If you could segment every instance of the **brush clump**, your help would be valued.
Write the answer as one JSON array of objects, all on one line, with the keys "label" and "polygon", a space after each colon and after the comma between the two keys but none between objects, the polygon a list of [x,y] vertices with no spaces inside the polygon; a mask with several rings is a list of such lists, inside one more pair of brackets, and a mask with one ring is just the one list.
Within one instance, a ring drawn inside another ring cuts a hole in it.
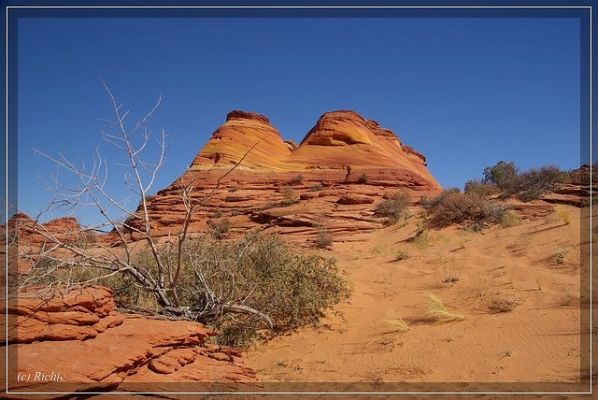
[{"label": "brush clump", "polygon": [[434,321],[438,323],[444,323],[448,322],[464,320],[466,316],[451,311],[445,306],[440,298],[432,293],[427,293],[427,303],[426,318],[429,320]]}]

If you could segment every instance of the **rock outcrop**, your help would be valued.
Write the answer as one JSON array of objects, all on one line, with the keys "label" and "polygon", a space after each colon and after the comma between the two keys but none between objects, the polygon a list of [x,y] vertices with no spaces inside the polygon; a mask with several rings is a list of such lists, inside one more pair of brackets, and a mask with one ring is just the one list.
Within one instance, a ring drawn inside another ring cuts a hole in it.
[{"label": "rock outcrop", "polygon": [[[8,305],[9,337],[8,349],[9,355],[9,385],[13,390],[46,391],[54,389],[62,391],[78,390],[135,389],[135,384],[144,384],[136,389],[151,390],[151,385],[219,382],[232,385],[256,382],[255,372],[243,365],[240,353],[234,349],[207,343],[207,339],[216,333],[201,324],[192,322],[161,320],[132,315],[123,315],[116,311],[111,292],[103,287],[93,286],[66,292],[40,288],[22,293],[19,298],[10,300]],[[27,378],[17,382],[17,375]],[[41,379],[40,372],[48,379]]]},{"label": "rock outcrop", "polygon": [[[190,165],[190,169],[169,186],[148,199],[148,207],[157,233],[164,235],[177,232],[183,222],[185,210],[181,194],[182,187],[193,184],[192,196],[196,199],[210,198],[191,217],[191,231],[205,230],[210,219],[228,218],[232,234],[256,227],[288,235],[299,240],[313,239],[320,227],[324,226],[330,230],[336,239],[359,240],[359,234],[381,227],[384,219],[374,216],[374,210],[385,194],[402,190],[410,194],[414,202],[425,196],[433,196],[442,189],[427,170],[424,156],[402,143],[394,133],[352,111],[336,111],[323,114],[298,146],[285,140],[265,116],[241,111],[230,112],[224,124],[218,128]],[[129,223],[135,227],[141,222],[130,218]]]}]

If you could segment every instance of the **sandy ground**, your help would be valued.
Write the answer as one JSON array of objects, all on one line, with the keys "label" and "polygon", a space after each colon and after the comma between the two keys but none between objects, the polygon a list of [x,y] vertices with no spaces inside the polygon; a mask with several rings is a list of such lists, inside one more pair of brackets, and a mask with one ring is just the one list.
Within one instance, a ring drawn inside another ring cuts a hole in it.
[{"label": "sandy ground", "polygon": [[[333,251],[323,252],[336,258],[340,269],[345,273],[353,291],[351,298],[333,309],[318,328],[310,327],[257,346],[246,355],[247,366],[255,368],[263,381],[296,382],[574,382],[579,380],[580,340],[580,303],[587,308],[585,295],[580,297],[580,209],[563,206],[558,214],[512,227],[488,229],[482,234],[453,228],[431,231],[429,241],[417,244],[409,241],[416,231],[418,219],[417,214],[408,219],[406,224],[392,226],[374,233],[363,243],[335,243]],[[440,324],[425,319],[427,296],[430,292],[440,297],[448,308],[464,315],[466,320]],[[488,306],[507,300],[516,303],[515,309],[494,314]],[[401,318],[410,326],[408,332],[399,332],[391,321]],[[395,261],[398,251],[405,251],[410,256],[407,260]]]}]

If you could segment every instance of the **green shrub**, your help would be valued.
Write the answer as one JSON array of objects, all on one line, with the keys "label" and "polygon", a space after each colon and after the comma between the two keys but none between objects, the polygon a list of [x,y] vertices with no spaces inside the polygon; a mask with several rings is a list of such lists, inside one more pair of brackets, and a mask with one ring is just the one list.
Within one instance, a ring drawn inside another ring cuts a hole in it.
[{"label": "green shrub", "polygon": [[[571,173],[563,172],[556,166],[551,165],[538,168],[533,168],[521,173],[513,162],[507,162],[501,161],[491,167],[484,168],[484,178],[481,182],[477,181],[470,181],[465,185],[465,193],[482,193],[486,194],[494,188],[499,191],[502,197],[514,196],[525,202],[541,198],[545,194],[555,189],[559,183],[563,183],[572,179]],[[488,185],[484,188],[480,185]]]},{"label": "green shrub", "polygon": [[492,184],[503,190],[510,190],[513,184],[517,179],[518,173],[518,169],[513,162],[500,161],[492,167],[488,167],[484,169],[484,176],[483,183]]},{"label": "green shrub", "polygon": [[[273,331],[267,330],[262,320],[253,315],[235,314],[234,318],[224,315],[218,315],[204,322],[215,326],[220,334],[215,338],[219,344],[234,346],[245,346],[257,339],[265,339],[274,334],[281,334],[303,326],[316,324],[328,308],[348,297],[349,291],[345,279],[340,275],[333,258],[301,254],[294,251],[276,235],[250,233],[235,241],[219,241],[207,236],[191,239],[185,244],[182,271],[179,288],[181,306],[192,306],[202,302],[206,293],[203,285],[194,273],[194,269],[201,270],[211,290],[226,300],[251,307],[269,316],[274,326]],[[137,261],[153,271],[157,268],[149,252],[143,252]],[[168,259],[168,252],[160,248],[163,258]]]},{"label": "green shrub", "polygon": [[357,180],[357,183],[362,184],[367,184],[369,180],[368,175],[365,173],[364,173],[360,175]]},{"label": "green shrub", "polygon": [[[221,344],[239,346],[246,345],[255,339],[266,338],[308,325],[316,324],[329,308],[350,295],[346,281],[339,273],[334,259],[298,253],[276,235],[249,233],[238,240],[220,241],[207,234],[197,237],[190,237],[183,245],[179,280],[177,286],[179,306],[197,310],[206,309],[207,304],[217,305],[213,312],[196,317],[198,321],[214,326],[221,334],[215,338]],[[130,311],[157,313],[161,311],[150,287],[144,287],[127,273],[104,276],[106,271],[79,263],[61,269],[55,260],[45,258],[36,262],[26,284],[45,284],[83,283],[94,278],[94,283],[112,288],[117,305]],[[136,254],[131,262],[134,268],[146,271],[153,276],[158,276],[158,267],[148,248]],[[240,304],[266,314],[273,323],[272,331],[256,314],[219,312],[219,305]],[[176,271],[177,259],[176,246],[166,245],[158,249],[162,261],[169,271]],[[175,302],[173,290],[165,292],[171,302]],[[172,278],[168,272],[164,274],[166,288]],[[208,300],[213,296],[217,297],[215,303]]]},{"label": "green shrub", "polygon": [[410,202],[410,198],[408,194],[404,192],[397,192],[387,199],[378,204],[375,210],[375,214],[380,216],[387,217],[391,223],[395,223],[399,221],[402,217],[406,215]]}]

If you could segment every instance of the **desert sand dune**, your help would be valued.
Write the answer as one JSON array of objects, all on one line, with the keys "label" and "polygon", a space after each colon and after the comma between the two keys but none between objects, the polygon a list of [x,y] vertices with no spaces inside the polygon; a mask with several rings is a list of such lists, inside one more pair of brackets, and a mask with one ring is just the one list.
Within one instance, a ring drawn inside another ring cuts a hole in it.
[{"label": "desert sand dune", "polygon": [[[580,243],[580,209],[566,206],[561,213],[565,221],[556,215],[507,228],[493,228],[481,234],[453,228],[432,231],[426,244],[409,242],[416,229],[417,214],[402,226],[392,226],[376,232],[363,243],[336,243],[332,252],[354,289],[350,300],[332,310],[322,326],[309,328],[255,347],[247,356],[248,365],[255,368],[263,381],[350,382],[573,382],[579,381],[580,347],[579,249]],[[426,295],[431,292],[440,297],[449,309],[464,315],[465,320],[446,323],[437,323],[426,319]],[[406,260],[395,261],[400,250],[409,256]],[[402,333],[399,318],[408,325],[408,331]]]}]

